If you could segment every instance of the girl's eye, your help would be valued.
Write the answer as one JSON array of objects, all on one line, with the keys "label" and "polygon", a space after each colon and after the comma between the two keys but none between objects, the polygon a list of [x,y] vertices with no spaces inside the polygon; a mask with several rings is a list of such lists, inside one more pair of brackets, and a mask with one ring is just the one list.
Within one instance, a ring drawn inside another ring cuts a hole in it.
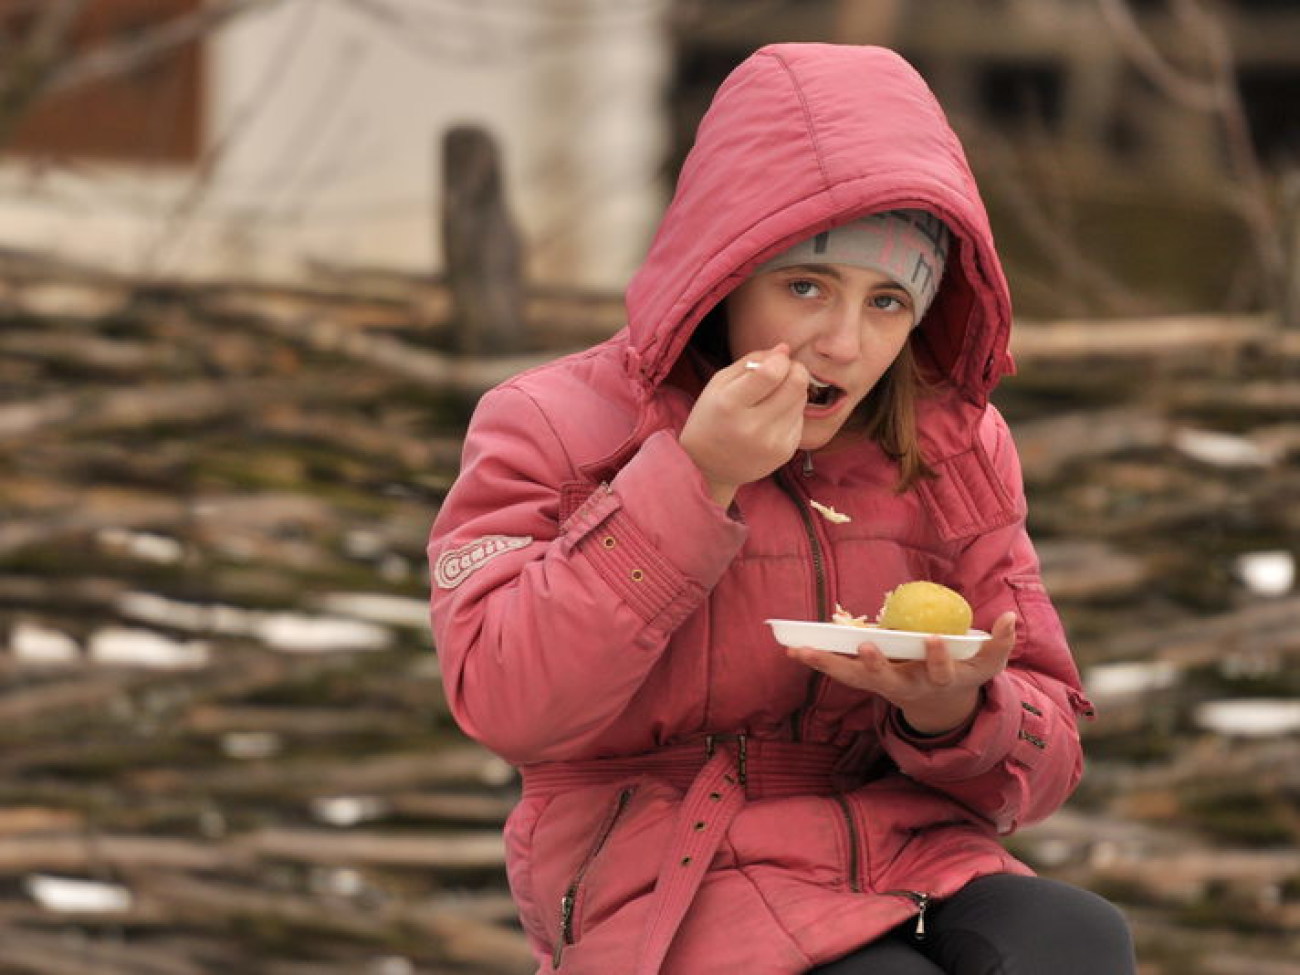
[{"label": "girl's eye", "polygon": [[815,282],[804,279],[789,281],[788,286],[792,293],[799,297],[808,297],[815,296],[819,291],[819,287]]},{"label": "girl's eye", "polygon": [[883,311],[890,311],[903,310],[907,307],[905,303],[899,296],[893,294],[884,293],[873,296],[872,302],[875,307]]}]

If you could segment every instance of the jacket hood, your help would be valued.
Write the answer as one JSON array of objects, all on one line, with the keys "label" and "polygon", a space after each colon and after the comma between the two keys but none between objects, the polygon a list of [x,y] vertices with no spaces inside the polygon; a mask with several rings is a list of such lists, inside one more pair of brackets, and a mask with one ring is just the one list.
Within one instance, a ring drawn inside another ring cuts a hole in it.
[{"label": "jacket hood", "polygon": [[763,47],[736,68],[717,91],[681,171],[675,192],[643,263],[627,288],[630,372],[648,389],[663,382],[700,319],[762,262],[807,237],[869,213],[898,208],[921,208],[945,220],[953,238],[943,282],[923,324],[918,353],[935,378],[946,377],[966,399],[982,404],[999,379],[1013,369],[1008,350],[1011,315],[1010,298],[985,209],[961,145],[929,87],[911,65],[887,48],[790,42]]}]

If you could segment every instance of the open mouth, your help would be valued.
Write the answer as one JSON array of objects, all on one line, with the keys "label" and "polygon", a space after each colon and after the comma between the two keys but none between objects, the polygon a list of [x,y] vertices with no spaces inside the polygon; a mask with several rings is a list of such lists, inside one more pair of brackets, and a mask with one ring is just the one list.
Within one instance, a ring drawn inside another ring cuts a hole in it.
[{"label": "open mouth", "polygon": [[844,394],[843,390],[831,384],[822,382],[815,378],[811,378],[807,389],[807,400],[809,405],[823,407],[832,405]]}]

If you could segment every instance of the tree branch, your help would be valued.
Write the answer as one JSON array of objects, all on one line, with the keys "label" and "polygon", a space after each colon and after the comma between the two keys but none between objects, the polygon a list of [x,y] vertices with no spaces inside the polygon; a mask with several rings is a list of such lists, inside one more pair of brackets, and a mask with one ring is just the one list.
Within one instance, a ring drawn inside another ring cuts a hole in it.
[{"label": "tree branch", "polygon": [[87,51],[58,66],[48,84],[48,92],[64,91],[128,73],[210,33],[235,18],[250,13],[264,12],[282,4],[285,0],[223,0],[206,4],[193,11],[170,19],[127,40],[113,40]]},{"label": "tree branch", "polygon": [[0,145],[5,144],[30,105],[46,91],[61,59],[66,56],[72,26],[88,0],[54,0],[36,9],[41,11],[12,58],[6,58],[8,65],[0,79]]}]

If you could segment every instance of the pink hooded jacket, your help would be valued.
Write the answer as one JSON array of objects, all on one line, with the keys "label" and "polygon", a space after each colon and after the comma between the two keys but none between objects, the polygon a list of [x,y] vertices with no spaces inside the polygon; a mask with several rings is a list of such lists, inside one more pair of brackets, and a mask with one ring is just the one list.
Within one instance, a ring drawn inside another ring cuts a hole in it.
[{"label": "pink hooded jacket", "polygon": [[[958,141],[925,83],[897,54],[873,47],[783,43],[758,50],[718,90],[646,261],[627,291],[628,326],[601,346],[519,375],[482,397],[467,434],[461,474],[436,518],[430,544],[434,633],[451,709],[464,731],[520,768],[525,789],[506,827],[509,883],[542,972],[796,975],[872,940],[982,874],[1030,871],[1004,851],[998,836],[1054,812],[1076,786],[1082,766],[1076,719],[1089,709],[1027,533],[1017,453],[988,393],[1009,367],[1010,300],[982,203]],[[920,411],[923,452],[938,476],[898,494],[896,465],[875,445],[795,458],[772,476],[742,487],[729,513],[714,504],[676,437],[694,399],[669,376],[698,320],[759,263],[809,235],[877,210],[920,207],[941,216],[955,237],[943,284],[917,336],[919,358],[943,383]],[[764,619],[827,619],[837,602],[856,613],[874,613],[888,589],[910,579],[935,579],[964,593],[985,630],[1006,609],[1018,614],[1017,643],[1009,668],[986,686],[982,708],[967,730],[938,740],[916,740],[882,699],[832,682],[785,657]],[[818,517],[810,499],[851,516],[844,524]]]}]

